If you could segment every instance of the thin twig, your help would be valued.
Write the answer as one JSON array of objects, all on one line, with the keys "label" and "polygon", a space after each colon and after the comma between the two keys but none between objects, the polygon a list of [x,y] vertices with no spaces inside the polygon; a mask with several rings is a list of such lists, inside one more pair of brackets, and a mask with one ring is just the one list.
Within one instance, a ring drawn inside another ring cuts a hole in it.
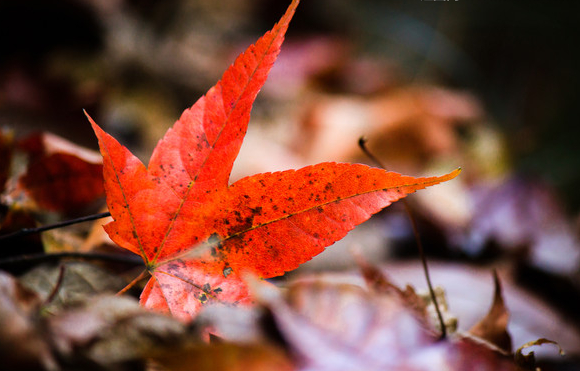
[{"label": "thin twig", "polygon": [[103,213],[95,214],[77,218],[53,224],[35,228],[24,228],[20,230],[6,235],[0,236],[0,241],[13,238],[20,237],[32,234],[39,233],[49,230],[60,228],[71,225],[80,223],[99,219],[111,216],[110,212],[105,212]]},{"label": "thin twig", "polygon": [[118,254],[96,253],[64,252],[62,253],[51,253],[49,254],[43,253],[22,255],[3,259],[0,260],[0,267],[10,265],[25,263],[33,264],[40,262],[58,261],[60,260],[69,258],[83,260],[96,260],[116,262],[132,265],[139,265],[144,263],[140,256],[131,254],[131,255]]},{"label": "thin twig", "polygon": [[147,269],[145,269],[134,279],[132,281],[116,294],[118,296],[122,295],[134,286],[141,280],[147,277],[145,276],[149,273]]},{"label": "thin twig", "polygon": [[57,281],[51,292],[48,296],[44,302],[43,307],[47,306],[49,304],[53,301],[61,287],[64,279],[65,270],[65,266],[64,265],[60,265],[59,270],[59,274],[57,280]]},{"label": "thin twig", "polygon": [[[441,329],[441,339],[445,339],[447,335],[446,329],[443,317],[432,285],[428,268],[427,261],[423,246],[414,216],[406,199],[401,199],[410,221],[418,249],[428,287],[429,292],[437,314]],[[367,138],[361,137],[358,142],[358,145],[368,158],[380,167],[387,170],[380,160],[371,153],[366,146]]]}]

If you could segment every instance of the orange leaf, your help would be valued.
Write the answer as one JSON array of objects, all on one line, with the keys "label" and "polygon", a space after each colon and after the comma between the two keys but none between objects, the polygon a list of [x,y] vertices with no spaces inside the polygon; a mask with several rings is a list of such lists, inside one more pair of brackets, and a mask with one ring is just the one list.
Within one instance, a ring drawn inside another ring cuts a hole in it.
[{"label": "orange leaf", "polygon": [[158,144],[147,167],[125,148],[91,121],[99,142],[103,158],[107,202],[114,221],[104,227],[116,244],[142,256],[152,276],[141,296],[142,304],[187,320],[195,316],[203,305],[210,302],[249,303],[251,298],[242,277],[247,270],[264,278],[279,275],[308,260],[384,207],[412,192],[455,177],[459,170],[441,177],[414,178],[362,165],[325,163],[294,170],[254,175],[229,185],[229,175],[245,134],[252,104],[279,52],[287,28],[299,1],[294,0],[278,24],[243,53],[209,92],[186,111]]}]

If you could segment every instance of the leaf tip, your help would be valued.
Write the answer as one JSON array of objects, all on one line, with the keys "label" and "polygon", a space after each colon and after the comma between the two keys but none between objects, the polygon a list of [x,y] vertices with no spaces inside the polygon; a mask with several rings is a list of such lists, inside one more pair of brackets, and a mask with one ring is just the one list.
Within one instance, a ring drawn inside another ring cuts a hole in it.
[{"label": "leaf tip", "polygon": [[446,179],[444,180],[450,180],[456,177],[462,172],[462,168],[460,167],[457,168],[445,176]]},{"label": "leaf tip", "polygon": [[95,121],[92,118],[84,108],[83,111],[83,112],[89,121],[94,130],[96,130],[96,128],[99,128]]}]

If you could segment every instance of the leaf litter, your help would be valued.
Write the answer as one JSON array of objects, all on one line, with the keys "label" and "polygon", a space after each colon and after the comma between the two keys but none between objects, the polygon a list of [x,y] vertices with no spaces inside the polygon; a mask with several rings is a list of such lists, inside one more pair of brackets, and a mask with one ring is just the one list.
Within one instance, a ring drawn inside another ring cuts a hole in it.
[{"label": "leaf litter", "polygon": [[[249,310],[258,315],[241,316],[235,320],[249,328],[253,322],[256,327],[262,327],[261,337],[256,335],[250,345],[231,344],[227,339],[234,338],[239,342],[243,337],[240,330],[237,338],[222,330],[233,325],[224,325],[219,334],[224,334],[225,344],[216,343],[208,344],[201,342],[197,332],[188,333],[192,328],[208,326],[200,320],[207,320],[207,314],[216,312],[212,320],[228,315],[217,311],[217,306],[206,306],[198,320],[194,319],[190,328],[167,317],[143,311],[131,301],[119,300],[110,297],[100,298],[63,309],[58,308],[54,315],[54,321],[37,318],[43,302],[36,298],[32,298],[33,306],[26,304],[28,300],[13,299],[13,297],[31,296],[20,289],[7,289],[2,292],[13,292],[2,299],[2,313],[10,313],[5,317],[10,320],[15,318],[7,308],[11,306],[20,306],[29,324],[20,334],[37,334],[41,344],[50,343],[53,354],[48,356],[44,350],[45,345],[38,346],[27,361],[34,365],[38,361],[49,369],[55,368],[53,358],[58,358],[62,369],[75,368],[81,365],[98,369],[134,369],[135,363],[143,366],[147,357],[152,356],[161,364],[165,362],[169,369],[187,369],[193,361],[202,369],[260,369],[257,363],[247,360],[254,358],[267,369],[307,369],[315,364],[318,369],[326,369],[324,364],[308,363],[303,360],[314,356],[290,341],[300,341],[289,332],[283,340],[284,334],[277,325],[278,333],[273,335],[272,326],[264,326],[262,315],[277,318],[271,299],[262,300],[262,306]],[[332,325],[348,320],[333,312],[330,304],[342,303],[340,296],[344,294],[344,305],[369,323],[374,323],[375,308],[364,308],[359,299],[368,299],[371,305],[408,313],[402,317],[412,318],[410,328],[421,330],[420,339],[427,333],[427,340],[436,329],[422,312],[430,303],[421,301],[421,297],[409,286],[402,290],[387,280],[382,280],[388,292],[382,292],[376,288],[356,288],[349,284],[333,285],[315,280],[311,284],[290,282],[289,293],[281,296],[290,310],[298,313],[304,327],[318,334],[303,317],[300,311],[306,308],[324,308],[322,312],[334,315]],[[429,369],[454,365],[465,367],[466,357],[472,356],[469,362],[476,364],[480,361],[488,366],[493,363],[498,370],[505,366],[503,357],[498,363],[495,353],[489,353],[486,347],[480,348],[480,344],[463,341],[455,343],[452,348],[427,341],[425,348],[417,350],[419,355],[413,365],[405,364],[404,356],[387,362],[400,362],[400,369]],[[494,310],[501,314],[493,315],[495,303],[487,316],[500,323],[507,310]],[[316,319],[313,324],[331,332],[317,313],[307,312]],[[388,296],[386,301],[369,298],[368,292]],[[337,339],[331,338],[326,346],[331,353],[335,350]],[[202,285],[200,295],[212,293],[211,286]],[[539,345],[551,341],[540,339],[525,346]],[[451,363],[441,354],[453,355],[457,363]],[[365,364],[366,360],[348,360],[347,364]],[[373,337],[369,340],[363,336],[357,339],[372,345]],[[138,349],[137,343],[149,341],[149,345]],[[174,346],[170,352],[161,345],[170,343]],[[231,271],[231,267],[227,267],[221,273],[227,277]],[[238,308],[229,308],[231,316],[238,312]],[[356,357],[356,353],[346,352],[344,356]],[[78,323],[87,323],[89,328],[79,327]],[[157,345],[158,354],[149,351]],[[52,331],[48,336],[45,331],[47,325]],[[158,339],[173,340],[165,343]],[[135,318],[139,325],[128,318]],[[239,216],[245,223],[247,218]],[[274,363],[268,363],[271,356]],[[386,317],[392,314],[389,309]],[[413,336],[409,341],[413,345]],[[337,366],[330,362],[330,367]],[[303,353],[297,352],[298,347]]]}]

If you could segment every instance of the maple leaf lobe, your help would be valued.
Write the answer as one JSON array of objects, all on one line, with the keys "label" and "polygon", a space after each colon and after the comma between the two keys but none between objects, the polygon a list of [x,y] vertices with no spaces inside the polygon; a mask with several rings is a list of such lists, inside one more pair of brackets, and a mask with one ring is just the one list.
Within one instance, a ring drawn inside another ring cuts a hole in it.
[{"label": "maple leaf lobe", "polygon": [[221,80],[183,114],[157,145],[147,168],[129,151],[101,129],[89,118],[98,138],[103,160],[107,202],[114,221],[105,226],[106,231],[117,244],[141,256],[152,275],[141,296],[141,303],[150,308],[171,314],[185,320],[191,319],[203,306],[213,302],[244,304],[252,300],[242,276],[248,271],[265,278],[280,275],[307,261],[384,207],[412,192],[455,177],[459,170],[440,177],[414,178],[358,164],[323,163],[299,169],[250,176],[229,185],[229,175],[245,134],[252,105],[278,54],[287,28],[299,0],[294,0],[279,22],[235,61],[224,74]]}]

